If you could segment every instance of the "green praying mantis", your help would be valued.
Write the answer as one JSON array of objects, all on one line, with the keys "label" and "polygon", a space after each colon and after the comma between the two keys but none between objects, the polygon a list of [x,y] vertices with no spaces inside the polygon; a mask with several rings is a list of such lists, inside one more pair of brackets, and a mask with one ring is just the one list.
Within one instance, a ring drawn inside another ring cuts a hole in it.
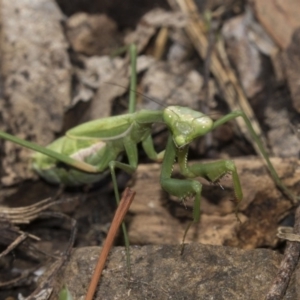
[{"label": "green praying mantis", "polygon": [[[242,199],[243,195],[238,174],[234,162],[230,160],[223,160],[208,163],[188,165],[187,161],[189,145],[192,141],[208,133],[225,123],[238,117],[243,118],[253,138],[257,144],[273,178],[278,187],[289,197],[294,200],[294,196],[283,184],[277,174],[262,143],[252,127],[251,123],[242,111],[234,111],[215,121],[205,114],[186,107],[176,106],[169,106],[160,111],[145,110],[135,111],[136,85],[136,50],[133,44],[130,48],[132,74],[131,78],[129,112],[130,113],[91,121],[80,125],[66,132],[65,136],[58,139],[45,148],[0,131],[0,137],[36,151],[33,160],[33,169],[42,177],[52,183],[62,184],[68,186],[75,186],[93,183],[101,179],[103,175],[110,171],[112,178],[116,201],[119,202],[119,193],[117,185],[115,170],[117,168],[131,174],[135,171],[138,165],[138,154],[137,145],[141,143],[142,147],[149,158],[155,161],[162,161],[160,183],[163,189],[170,194],[183,199],[188,196],[194,197],[193,214],[193,222],[198,222],[200,218],[200,206],[202,185],[194,178],[202,177],[211,182],[216,182],[226,174],[231,174],[235,196],[238,204]],[[164,123],[169,131],[169,135],[165,150],[159,153],[155,151],[151,134],[154,123]],[[186,179],[178,179],[172,178],[172,171],[175,160],[177,160],[181,173]],[[128,163],[121,162],[120,157],[124,152],[128,159]],[[123,224],[125,243],[128,247],[128,237]]]}]

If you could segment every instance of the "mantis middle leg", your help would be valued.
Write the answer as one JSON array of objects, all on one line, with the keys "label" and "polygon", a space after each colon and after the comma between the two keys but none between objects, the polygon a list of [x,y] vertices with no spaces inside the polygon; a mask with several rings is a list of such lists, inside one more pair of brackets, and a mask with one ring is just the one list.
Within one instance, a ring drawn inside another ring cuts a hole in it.
[{"label": "mantis middle leg", "polygon": [[229,121],[238,117],[242,117],[246,125],[257,145],[259,150],[259,152],[265,161],[268,168],[272,177],[276,184],[281,190],[293,203],[297,203],[299,199],[300,198],[295,195],[284,185],[280,179],[269,158],[269,156],[259,137],[254,130],[251,124],[251,123],[243,111],[235,111],[228,114],[216,121],[215,121],[213,126],[211,130],[212,130],[221,125]]}]

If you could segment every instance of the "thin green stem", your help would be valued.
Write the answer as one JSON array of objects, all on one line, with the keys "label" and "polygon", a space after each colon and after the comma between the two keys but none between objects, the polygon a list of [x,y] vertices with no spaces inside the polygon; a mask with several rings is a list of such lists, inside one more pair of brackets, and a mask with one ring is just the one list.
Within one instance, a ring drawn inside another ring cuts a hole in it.
[{"label": "thin green stem", "polygon": [[136,110],[136,94],[137,76],[136,72],[137,56],[137,49],[135,44],[131,44],[129,49],[130,53],[131,63],[131,73],[130,88],[129,107],[129,113],[134,113]]}]

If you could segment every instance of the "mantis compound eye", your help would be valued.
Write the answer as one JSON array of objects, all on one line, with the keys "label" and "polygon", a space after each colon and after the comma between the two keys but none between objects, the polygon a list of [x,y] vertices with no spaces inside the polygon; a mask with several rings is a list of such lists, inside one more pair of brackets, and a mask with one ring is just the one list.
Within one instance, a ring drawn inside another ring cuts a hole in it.
[{"label": "mantis compound eye", "polygon": [[213,122],[211,118],[207,116],[203,115],[203,116],[197,118],[192,121],[192,126],[195,131],[198,137],[199,136],[206,134],[212,127],[213,125]]}]

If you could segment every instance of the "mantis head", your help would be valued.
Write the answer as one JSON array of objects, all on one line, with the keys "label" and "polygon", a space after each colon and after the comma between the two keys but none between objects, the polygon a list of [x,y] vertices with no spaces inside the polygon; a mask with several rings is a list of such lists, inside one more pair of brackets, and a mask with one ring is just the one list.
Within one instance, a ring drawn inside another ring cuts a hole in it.
[{"label": "mantis head", "polygon": [[163,114],[163,118],[168,127],[172,133],[174,142],[177,147],[181,148],[188,144],[196,138],[204,135],[212,129],[213,124],[213,120],[205,114],[196,111],[186,107],[174,106],[169,106],[164,110]]}]

